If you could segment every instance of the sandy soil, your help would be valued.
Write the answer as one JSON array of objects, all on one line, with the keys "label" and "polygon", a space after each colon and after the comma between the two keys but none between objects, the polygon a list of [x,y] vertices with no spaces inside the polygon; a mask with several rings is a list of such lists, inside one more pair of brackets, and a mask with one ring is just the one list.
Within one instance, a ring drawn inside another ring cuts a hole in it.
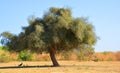
[{"label": "sandy soil", "polygon": [[[106,62],[108,61],[100,62],[92,62],[94,61],[87,62],[71,61],[59,61],[59,62],[61,66],[62,67],[47,67],[52,65],[52,63],[50,62],[43,62],[39,61],[41,62],[22,62],[23,64],[23,66],[38,66],[40,67],[25,68],[6,68],[4,69],[0,68],[0,73],[120,73],[120,62],[116,61],[112,62],[113,61]],[[0,67],[4,67],[15,66],[17,67],[21,62],[10,62],[8,63],[0,63]]]}]

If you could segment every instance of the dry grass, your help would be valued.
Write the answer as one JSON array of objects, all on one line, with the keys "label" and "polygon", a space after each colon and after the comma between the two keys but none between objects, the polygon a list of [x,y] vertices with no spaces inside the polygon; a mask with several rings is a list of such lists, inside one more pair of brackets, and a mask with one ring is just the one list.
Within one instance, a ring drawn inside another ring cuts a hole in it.
[{"label": "dry grass", "polygon": [[[59,62],[61,65],[61,67],[47,67],[31,68],[22,68],[6,69],[0,69],[0,73],[120,73],[120,62],[116,61],[111,61],[107,62],[109,61],[99,62],[95,62],[89,61],[91,62],[86,62],[70,61],[59,61]],[[24,65],[27,66],[42,65],[40,66],[48,65],[52,65],[52,63],[50,62],[23,62]],[[9,63],[0,63],[0,67],[3,66],[16,66],[22,62],[11,62]]]}]

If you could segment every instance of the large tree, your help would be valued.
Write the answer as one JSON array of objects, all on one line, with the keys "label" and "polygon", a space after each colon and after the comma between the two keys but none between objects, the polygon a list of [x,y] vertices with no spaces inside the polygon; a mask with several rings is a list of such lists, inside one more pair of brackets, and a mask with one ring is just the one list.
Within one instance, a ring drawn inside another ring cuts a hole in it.
[{"label": "large tree", "polygon": [[46,12],[42,18],[36,17],[31,17],[33,18],[29,19],[29,23],[30,25],[26,27],[23,27],[23,32],[22,32],[17,36],[12,37],[12,38],[7,45],[8,46],[9,46],[11,50],[21,51],[22,50],[27,49],[25,50],[30,50],[32,51],[41,53],[41,52],[45,51],[50,54],[51,59],[53,64],[53,66],[59,66],[59,65],[56,59],[55,54],[60,52],[62,51],[66,51],[66,52],[73,49],[79,49],[88,48],[86,49],[92,48],[92,47],[96,42],[97,38],[95,34],[93,25],[91,23],[90,24],[86,18],[76,18],[72,17],[71,10],[68,8],[57,8],[51,7],[48,12]]}]

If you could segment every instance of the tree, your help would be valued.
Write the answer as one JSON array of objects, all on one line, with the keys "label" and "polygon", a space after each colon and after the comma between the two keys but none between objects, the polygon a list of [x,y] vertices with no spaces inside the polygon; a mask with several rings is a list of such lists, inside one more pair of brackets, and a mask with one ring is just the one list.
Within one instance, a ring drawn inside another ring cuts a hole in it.
[{"label": "tree", "polygon": [[[97,38],[95,34],[93,25],[88,22],[86,18],[76,18],[72,17],[71,10],[68,8],[57,8],[51,7],[47,13],[46,12],[42,18],[36,17],[32,17],[34,18],[29,19],[29,23],[30,25],[26,27],[23,27],[23,32],[22,32],[17,36],[9,42],[8,47],[9,45],[10,49],[18,51],[24,50],[24,49],[33,51],[37,52],[41,52],[45,51],[49,53],[52,61],[53,62],[53,66],[59,66],[59,65],[56,59],[55,54],[60,52],[63,51],[68,51],[74,49],[91,48],[92,48],[92,44],[93,46],[96,42]],[[83,47],[80,47],[81,46]]]},{"label": "tree", "polygon": [[5,45],[9,44],[7,43],[11,41],[10,40],[14,37],[11,33],[7,32],[2,32],[4,33],[0,34],[0,36],[2,39],[1,40],[1,44]]}]

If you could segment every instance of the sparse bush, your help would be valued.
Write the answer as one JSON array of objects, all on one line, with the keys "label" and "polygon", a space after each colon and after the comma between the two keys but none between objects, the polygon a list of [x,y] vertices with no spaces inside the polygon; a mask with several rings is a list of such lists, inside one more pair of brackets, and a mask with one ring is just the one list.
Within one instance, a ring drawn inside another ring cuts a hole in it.
[{"label": "sparse bush", "polygon": [[[74,51],[69,51],[67,52],[63,51],[63,52],[56,54],[56,58],[59,60],[74,60],[85,61],[89,61],[91,60],[96,62],[99,61],[120,61],[120,52],[102,52],[91,54],[93,53],[89,53],[87,52],[86,54],[86,50],[84,53],[84,51],[80,52],[79,50],[72,50]],[[25,50],[20,52],[21,53],[13,52],[8,50],[8,47],[4,47],[4,49],[1,45],[0,48],[0,62],[1,62],[18,61],[16,60],[21,61],[32,61],[30,60],[35,61],[49,61],[51,60],[49,56],[49,54],[44,53],[40,54],[34,53],[34,54],[30,52]]]},{"label": "sparse bush", "polygon": [[82,61],[89,61],[93,53],[92,51],[89,51],[85,49],[82,49],[78,50],[74,50],[73,54],[74,53],[77,57],[77,60]]},{"label": "sparse bush", "polygon": [[49,56],[49,54],[44,53],[40,54],[34,53],[34,55],[33,56],[35,61],[50,61],[51,60]]},{"label": "sparse bush", "polygon": [[21,61],[29,61],[33,60],[33,55],[29,52],[25,50],[23,51],[21,51],[18,56],[18,60]]},{"label": "sparse bush", "polygon": [[98,62],[99,60],[96,56],[93,60],[94,62]]},{"label": "sparse bush", "polygon": [[120,51],[115,54],[117,60],[120,61]]},{"label": "sparse bush", "polygon": [[93,56],[93,61],[104,61],[105,59],[105,55],[102,53],[95,53]]},{"label": "sparse bush", "polygon": [[59,55],[63,56],[61,58],[61,60],[70,60],[70,57],[72,53],[71,52],[71,51],[66,52],[64,51]]},{"label": "sparse bush", "polygon": [[92,58],[93,61],[97,59],[99,61],[116,61],[117,60],[116,53],[112,52],[101,52],[99,53],[95,53],[93,56],[93,60]]},{"label": "sparse bush", "polygon": [[9,52],[4,50],[0,49],[0,62],[8,62],[12,60],[12,58],[10,58]]},{"label": "sparse bush", "polygon": [[83,61],[84,59],[84,58],[83,54],[79,53],[76,53],[77,57],[79,61]]}]

